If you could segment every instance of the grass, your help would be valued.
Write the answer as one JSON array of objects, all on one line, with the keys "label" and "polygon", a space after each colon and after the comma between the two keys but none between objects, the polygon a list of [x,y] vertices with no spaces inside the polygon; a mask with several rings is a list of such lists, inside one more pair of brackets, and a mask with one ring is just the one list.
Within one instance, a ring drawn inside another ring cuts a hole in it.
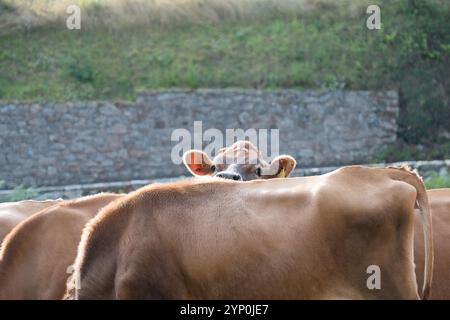
[{"label": "grass", "polygon": [[[356,1],[310,1],[241,0],[163,1],[150,2],[118,0],[108,2],[91,0],[77,1],[87,13],[81,31],[68,31],[64,26],[61,2],[58,9],[54,9],[55,1],[31,1],[32,5],[25,6],[29,1],[2,1],[11,7],[2,15],[17,16],[14,22],[0,38],[0,99],[11,100],[133,100],[139,90],[175,87],[194,88],[202,87],[285,88],[369,89],[373,90],[396,89],[400,92],[401,114],[399,119],[401,144],[389,149],[379,157],[388,161],[417,159],[450,158],[450,62],[450,2],[436,0]],[[365,26],[365,6],[376,3],[380,5],[382,12],[382,30],[370,31]]]},{"label": "grass", "polygon": [[450,177],[449,175],[443,176],[438,175],[436,173],[429,175],[424,181],[424,183],[427,189],[446,188],[450,188]]},{"label": "grass", "polygon": [[332,10],[337,13],[341,13],[345,10],[347,14],[353,14],[361,9],[363,4],[367,6],[365,0],[339,0],[341,4],[337,5],[331,0],[196,0],[57,0],[2,0],[4,7],[8,14],[4,14],[4,20],[8,22],[2,30],[28,29],[51,24],[63,24],[67,16],[66,10],[69,5],[75,4],[81,8],[83,16],[83,25],[87,28],[105,27],[118,30],[131,27],[136,27],[140,28],[148,26],[152,27],[157,26],[167,28],[191,25],[203,25],[216,24],[224,22],[246,22],[263,21],[271,18],[282,17],[297,17],[322,9]]},{"label": "grass", "polygon": [[[5,195],[0,195],[0,203],[5,202],[12,202],[36,198],[39,194],[39,190],[35,188],[28,188],[21,186],[19,186],[14,189],[12,193]],[[1,188],[4,182],[0,180],[0,188]]]},{"label": "grass", "polygon": [[[336,30],[320,31],[321,25],[309,25],[300,20],[274,21],[249,25],[223,25],[211,27],[193,26],[172,30],[135,30],[131,33],[112,30],[100,32],[73,32],[64,30],[39,30],[23,34],[6,36],[0,45],[6,45],[14,50],[3,50],[2,67],[8,69],[10,81],[5,78],[3,99],[10,99],[66,100],[77,99],[133,99],[138,88],[195,87],[227,87],[232,86],[253,88],[302,87],[337,87],[340,76],[352,63],[352,57],[342,52],[347,50],[336,36]],[[336,66],[333,60],[340,55],[341,64]],[[320,48],[315,48],[317,41],[324,41]],[[359,72],[348,76],[357,79]]]}]

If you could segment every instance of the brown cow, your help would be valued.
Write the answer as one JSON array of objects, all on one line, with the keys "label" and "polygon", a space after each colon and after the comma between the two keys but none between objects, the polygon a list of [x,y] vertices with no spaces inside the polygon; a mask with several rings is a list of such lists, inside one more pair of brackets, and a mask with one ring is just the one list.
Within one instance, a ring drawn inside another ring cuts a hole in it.
[{"label": "brown cow", "polygon": [[[432,231],[428,201],[422,181],[416,174],[406,169],[386,169],[351,166],[320,176],[301,178],[263,180],[240,182],[218,179],[210,179],[151,185],[131,193],[104,208],[84,229],[74,266],[75,272],[71,277],[65,299],[177,299],[181,298],[200,299],[411,299],[419,298],[414,270],[413,251],[414,205],[418,205],[424,221],[426,254],[423,296],[428,298],[432,272]],[[367,267],[377,265],[381,270],[381,289],[370,290],[367,285]]]},{"label": "brown cow", "polygon": [[5,238],[3,246],[0,252],[0,299],[60,299],[64,293],[67,277],[67,269],[73,263],[83,227],[100,209],[112,201],[121,197],[122,195],[102,193],[97,195],[84,197],[74,200],[67,200],[39,212],[19,225]]},{"label": "brown cow", "polygon": [[60,202],[64,200],[58,199],[56,200],[37,201],[35,200],[27,200],[15,202],[0,203],[0,243],[4,238],[14,227],[27,218],[41,210],[42,210]]},{"label": "brown cow", "polygon": [[[435,257],[433,283],[431,294],[431,299],[443,299],[450,300],[450,188],[446,189],[435,189],[427,191],[431,208],[433,219],[433,233],[435,249],[434,254]],[[420,264],[425,260],[422,251],[424,246],[421,227],[421,221],[416,218],[415,255],[415,260],[417,264],[417,269],[418,281],[423,273],[423,268]]]},{"label": "brown cow", "polygon": [[296,166],[296,162],[294,158],[288,155],[281,155],[272,160],[270,164],[265,161],[257,147],[248,141],[239,141],[226,148],[221,148],[216,156],[212,161],[205,152],[198,150],[191,150],[186,152],[183,156],[183,161],[188,170],[195,176],[211,176],[240,181],[246,181],[258,179],[264,179],[288,177]]}]

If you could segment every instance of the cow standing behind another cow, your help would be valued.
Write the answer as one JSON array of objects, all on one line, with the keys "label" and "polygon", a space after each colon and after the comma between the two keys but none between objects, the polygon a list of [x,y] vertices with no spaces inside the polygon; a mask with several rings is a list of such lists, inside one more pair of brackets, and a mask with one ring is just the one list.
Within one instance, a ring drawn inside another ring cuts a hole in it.
[{"label": "cow standing behind another cow", "polygon": [[[120,197],[112,194],[101,194],[69,201],[63,205],[56,206],[41,213],[29,219],[19,226],[5,242],[5,247],[0,253],[0,298],[7,299],[58,299],[62,297],[61,289],[65,284],[67,267],[74,261],[76,253],[75,248],[79,241],[83,225],[95,215],[99,208]],[[213,163],[203,164],[204,172],[194,176],[205,175],[216,175],[211,169],[212,165],[217,165],[219,177],[228,178],[232,172],[241,174],[241,180],[258,179],[266,179],[289,176],[296,163],[291,156],[280,156],[273,160],[270,165],[265,161],[257,148],[248,141],[239,141],[229,147],[221,149],[218,156],[213,159]],[[192,149],[184,156],[190,155],[195,156],[198,152]],[[20,202],[8,206],[22,207]],[[219,163],[222,158],[226,158],[227,163],[223,162]],[[34,269],[32,273],[26,274],[30,268]],[[29,267],[41,263],[38,268]],[[262,174],[273,171],[272,175]],[[43,202],[29,201],[30,204]],[[13,228],[8,226],[8,232]],[[23,277],[23,280],[16,280]]]},{"label": "cow standing behind another cow", "polygon": [[288,155],[280,155],[273,159],[270,164],[266,162],[261,153],[254,144],[248,141],[238,141],[233,144],[225,148],[220,149],[215,157],[211,160],[205,152],[198,150],[189,150],[183,156],[183,163],[192,175],[198,177],[215,177],[239,181],[246,181],[260,179],[283,178],[288,177],[296,166],[296,160],[292,157]]}]

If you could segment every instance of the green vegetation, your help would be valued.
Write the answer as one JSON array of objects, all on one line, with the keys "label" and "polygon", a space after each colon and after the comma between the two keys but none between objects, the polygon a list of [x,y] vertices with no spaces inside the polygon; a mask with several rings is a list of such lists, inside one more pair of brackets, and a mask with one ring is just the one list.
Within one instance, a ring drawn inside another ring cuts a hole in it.
[{"label": "green vegetation", "polygon": [[427,189],[444,188],[450,188],[450,177],[449,175],[443,176],[438,175],[434,173],[428,176],[424,181],[425,185]]},{"label": "green vegetation", "polygon": [[[87,27],[78,31],[67,30],[63,21],[49,18],[49,23],[30,23],[37,26],[26,29],[20,28],[0,36],[0,99],[42,100],[109,99],[133,100],[138,90],[174,87],[198,88],[202,87],[287,88],[316,88],[376,90],[397,89],[400,93],[401,110],[399,135],[402,140],[397,147],[387,150],[380,158],[386,161],[439,158],[450,158],[450,62],[450,2],[435,0],[356,1],[350,6],[351,1],[298,1],[299,5],[292,8],[275,6],[276,1],[242,1],[244,7],[236,7],[239,1],[229,0],[230,6],[223,9],[218,1],[192,1],[190,14],[185,17],[178,10],[166,8],[167,20],[163,14],[146,15],[144,10],[105,10],[102,5],[106,2],[85,0],[82,5],[89,7]],[[382,16],[382,30],[367,30],[365,8],[374,2],[380,4]],[[255,9],[253,2],[274,11]],[[116,12],[128,12],[122,20]],[[140,14],[133,20],[129,13]],[[10,5],[4,13],[11,15]],[[108,19],[108,12],[116,19]]]},{"label": "green vegetation", "polygon": [[[423,160],[444,159],[448,159],[450,155],[450,141],[441,141],[445,139],[436,138],[438,142],[425,145],[421,144],[415,145],[408,144],[403,141],[399,141],[396,145],[386,148],[384,152],[380,153],[374,160],[376,162],[394,162],[400,160]],[[431,138],[438,136],[434,134]]]},{"label": "green vegetation", "polygon": [[[12,202],[24,200],[28,199],[32,199],[36,198],[39,194],[39,190],[35,188],[28,188],[21,186],[17,186],[13,191],[13,192],[7,195],[0,195],[0,203],[3,202]],[[0,180],[0,190],[4,182]]]}]

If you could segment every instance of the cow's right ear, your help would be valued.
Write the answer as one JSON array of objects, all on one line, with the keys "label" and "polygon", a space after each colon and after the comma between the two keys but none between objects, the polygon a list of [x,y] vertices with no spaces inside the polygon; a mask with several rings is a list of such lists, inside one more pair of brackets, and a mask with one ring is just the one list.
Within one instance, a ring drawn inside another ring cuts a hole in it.
[{"label": "cow's right ear", "polygon": [[206,176],[211,175],[211,165],[212,163],[210,159],[207,154],[202,151],[198,150],[188,150],[183,156],[183,162],[188,170],[195,176]]}]

